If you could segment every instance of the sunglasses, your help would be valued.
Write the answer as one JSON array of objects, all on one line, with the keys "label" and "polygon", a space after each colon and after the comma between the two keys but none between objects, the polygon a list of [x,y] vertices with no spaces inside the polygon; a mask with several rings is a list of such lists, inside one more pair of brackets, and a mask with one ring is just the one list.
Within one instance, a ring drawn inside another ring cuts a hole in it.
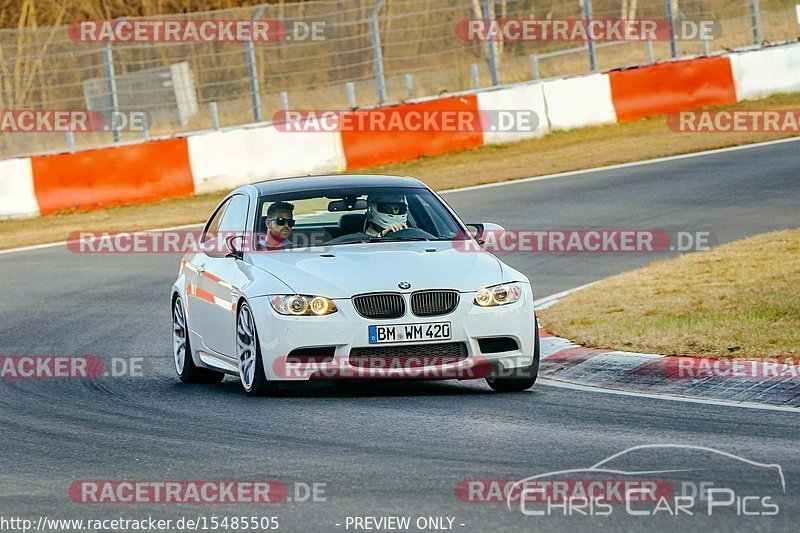
[{"label": "sunglasses", "polygon": [[276,222],[277,225],[282,226],[288,224],[290,228],[294,226],[296,221],[293,219],[281,217],[277,217],[277,218],[268,219],[268,220]]}]

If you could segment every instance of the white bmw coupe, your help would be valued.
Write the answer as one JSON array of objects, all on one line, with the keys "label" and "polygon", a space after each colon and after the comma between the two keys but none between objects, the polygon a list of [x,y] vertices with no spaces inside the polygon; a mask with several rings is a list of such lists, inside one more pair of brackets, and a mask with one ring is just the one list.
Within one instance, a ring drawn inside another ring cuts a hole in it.
[{"label": "white bmw coupe", "polygon": [[315,379],[461,379],[484,378],[495,391],[518,391],[530,388],[536,380],[539,362],[539,340],[530,282],[527,277],[480,248],[485,230],[503,231],[494,224],[464,224],[440,196],[415,178],[364,175],[296,177],[245,185],[233,190],[214,211],[200,236],[200,251],[185,254],[171,296],[174,366],[182,382],[220,382],[226,373],[238,376],[245,391],[253,395],[272,393],[285,383]]}]

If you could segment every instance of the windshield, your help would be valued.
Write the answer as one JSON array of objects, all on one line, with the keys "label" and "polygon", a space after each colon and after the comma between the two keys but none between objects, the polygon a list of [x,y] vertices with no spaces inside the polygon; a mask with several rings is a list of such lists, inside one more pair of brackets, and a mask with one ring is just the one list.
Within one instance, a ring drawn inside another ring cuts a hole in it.
[{"label": "windshield", "polygon": [[426,188],[408,187],[352,187],[345,189],[333,189],[260,196],[257,211],[255,234],[266,236],[255,241],[255,250],[297,248],[364,243],[407,241],[434,241],[464,239],[465,235],[460,225],[439,199]]}]

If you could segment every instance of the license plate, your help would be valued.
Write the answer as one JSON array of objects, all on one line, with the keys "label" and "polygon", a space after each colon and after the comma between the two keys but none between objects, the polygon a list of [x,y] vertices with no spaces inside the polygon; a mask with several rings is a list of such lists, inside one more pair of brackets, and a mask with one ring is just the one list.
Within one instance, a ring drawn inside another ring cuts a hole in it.
[{"label": "license plate", "polygon": [[425,341],[432,340],[447,340],[451,338],[451,322],[432,322],[434,323],[410,324],[378,325],[370,325],[368,328],[370,344]]}]

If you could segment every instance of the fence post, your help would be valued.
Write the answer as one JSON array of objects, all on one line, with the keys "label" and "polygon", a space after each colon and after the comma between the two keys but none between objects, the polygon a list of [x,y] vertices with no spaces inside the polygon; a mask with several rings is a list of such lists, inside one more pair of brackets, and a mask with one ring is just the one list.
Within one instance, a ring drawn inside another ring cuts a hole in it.
[{"label": "fence post", "polygon": [[667,19],[669,28],[670,48],[671,57],[673,58],[677,57],[677,46],[675,36],[675,31],[674,27],[675,19],[675,15],[673,12],[673,0],[665,0],[666,12]]},{"label": "fence post", "polygon": [[350,109],[354,109],[357,108],[357,102],[354,82],[347,82],[346,87],[348,102]]},{"label": "fence post", "polygon": [[286,91],[281,91],[280,94],[281,107],[283,111],[288,111],[289,109],[289,105],[288,92]]},{"label": "fence post", "polygon": [[532,71],[533,79],[538,80],[540,76],[539,73],[539,64],[538,57],[535,53],[530,56],[531,67]]},{"label": "fence post", "polygon": [[589,31],[592,17],[592,7],[591,0],[583,0],[583,8],[587,34],[587,42],[589,57],[590,71],[593,71],[597,70],[597,64],[595,44]]},{"label": "fence post", "polygon": [[470,64],[470,69],[472,84],[474,89],[479,89],[480,87],[479,74],[478,65],[474,63]]},{"label": "fence post", "polygon": [[653,41],[649,38],[646,42],[648,61],[650,64],[654,63],[655,59],[654,52],[654,48]]},{"label": "fence post", "polygon": [[[262,116],[260,102],[260,96],[254,44],[253,39],[246,41],[246,48],[247,68],[249,79],[250,90],[252,106],[254,121],[259,122],[262,120]],[[260,5],[254,11],[251,20],[260,18],[266,6]]]},{"label": "fence post", "polygon": [[407,92],[409,100],[410,99],[414,98],[414,82],[413,75],[411,74],[406,74],[405,77]]},{"label": "fence post", "polygon": [[[499,86],[499,77],[497,55],[497,41],[490,39],[488,42],[489,69],[493,86]],[[489,4],[489,0],[481,0],[483,15],[485,20],[493,19]]]},{"label": "fence post", "polygon": [[752,19],[753,32],[754,44],[760,46],[762,42],[761,24],[760,9],[760,0],[750,0],[751,15]]},{"label": "fence post", "polygon": [[71,152],[75,150],[74,134],[71,128],[66,131],[66,137],[67,145],[69,149]]},{"label": "fence post", "polygon": [[116,143],[120,142],[120,132],[119,132],[117,116],[119,108],[118,97],[116,85],[114,64],[110,41],[105,41],[103,45],[104,67],[108,91],[110,96],[111,112],[111,122],[113,141]]},{"label": "fence post", "polygon": [[377,16],[380,10],[384,4],[386,0],[378,0],[375,5],[371,8],[369,16],[370,20],[370,24],[371,42],[373,50],[373,59],[379,102],[382,105],[387,99],[386,90],[386,86],[379,28]]},{"label": "fence post", "polygon": [[213,127],[215,131],[219,131],[220,127],[218,112],[218,106],[216,101],[209,102],[209,110],[211,115]]}]

